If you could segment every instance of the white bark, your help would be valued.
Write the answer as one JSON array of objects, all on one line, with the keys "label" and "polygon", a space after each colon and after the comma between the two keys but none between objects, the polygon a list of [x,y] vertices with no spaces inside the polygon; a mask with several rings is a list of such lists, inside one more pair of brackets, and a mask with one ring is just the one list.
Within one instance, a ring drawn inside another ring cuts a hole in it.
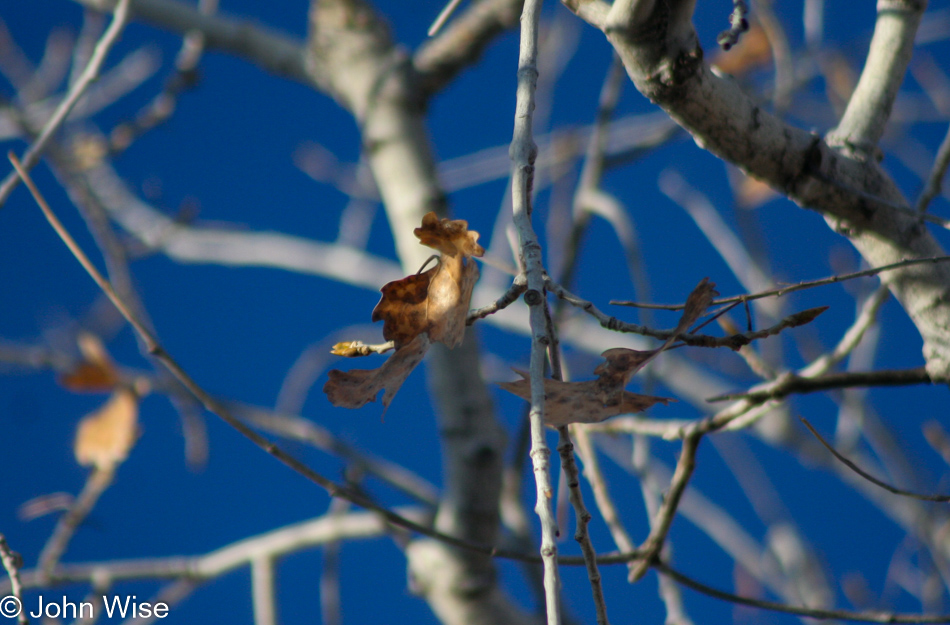
[{"label": "white bark", "polygon": [[[919,221],[905,212],[910,206],[889,176],[879,166],[873,156],[910,57],[914,36],[926,3],[913,0],[881,0],[878,6],[879,16],[865,70],[839,127],[824,141],[821,137],[790,125],[763,109],[728,77],[717,76],[705,62],[690,22],[693,2],[674,0],[656,3],[649,15],[631,9],[626,15],[635,20],[622,25],[610,19],[616,13],[600,0],[565,0],[568,7],[606,33],[638,89],[692,134],[697,144],[764,181],[804,207],[822,212],[831,227],[848,238],[872,267],[908,258],[943,255],[943,249]],[[928,372],[935,380],[950,380],[950,267],[935,264],[886,273],[883,278],[914,322],[924,340],[923,352]]]}]

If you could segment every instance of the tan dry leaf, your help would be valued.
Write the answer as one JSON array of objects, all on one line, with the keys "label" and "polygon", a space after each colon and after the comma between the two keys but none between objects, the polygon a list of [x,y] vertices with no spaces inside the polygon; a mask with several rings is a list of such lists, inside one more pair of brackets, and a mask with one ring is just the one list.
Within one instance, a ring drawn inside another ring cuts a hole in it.
[{"label": "tan dry leaf", "polygon": [[60,375],[58,380],[61,386],[75,392],[107,392],[113,390],[119,381],[119,375],[108,353],[99,337],[87,332],[81,332],[77,338],[77,343],[83,359],[72,371]]},{"label": "tan dry leaf", "polygon": [[385,410],[407,377],[422,360],[430,344],[426,334],[420,334],[407,344],[399,348],[380,368],[371,370],[354,369],[347,372],[336,370],[329,371],[328,380],[322,389],[334,406],[358,409],[369,402],[374,402],[380,390],[386,389],[382,402]]},{"label": "tan dry leaf", "polygon": [[712,64],[718,68],[720,72],[727,73],[737,77],[742,75],[755,68],[770,63],[772,56],[771,45],[763,28],[757,22],[751,21],[749,30],[741,36],[739,43],[724,52],[720,51],[712,60]]},{"label": "tan dry leaf", "polygon": [[[616,415],[641,412],[657,403],[667,404],[674,399],[637,394],[616,387],[613,381],[605,385],[603,378],[593,380],[574,382],[566,382],[550,379],[544,379],[545,399],[545,422],[552,427],[567,425],[571,423],[598,423]],[[523,379],[512,382],[499,383],[500,387],[530,402],[530,387],[529,374],[525,371],[514,369]]]},{"label": "tan dry leaf", "polygon": [[[358,408],[376,399],[379,391],[385,389],[382,404],[387,407],[409,374],[421,361],[431,342],[441,342],[451,348],[456,347],[463,339],[473,289],[480,273],[473,257],[484,255],[484,249],[477,243],[478,233],[468,230],[468,223],[462,220],[439,219],[433,211],[424,216],[422,226],[413,231],[422,244],[440,251],[436,267],[386,284],[381,290],[381,300],[373,310],[372,321],[384,321],[383,333],[385,340],[393,342],[397,351],[377,370],[330,371],[323,389],[334,406]],[[344,356],[364,355],[366,351],[357,341],[335,344],[332,353]]]},{"label": "tan dry leaf", "polygon": [[372,313],[372,321],[384,320],[383,336],[398,347],[409,342],[421,333],[427,333],[432,342],[443,342],[449,347],[455,347],[462,341],[473,288],[479,276],[479,270],[472,257],[484,255],[484,249],[476,242],[480,234],[469,230],[465,220],[439,219],[433,211],[424,216],[422,226],[413,230],[421,243],[442,253],[435,268],[387,284],[381,289],[382,297]]},{"label": "tan dry leaf", "polygon": [[83,418],[79,424],[74,444],[74,455],[79,464],[85,466],[93,466],[99,469],[113,468],[125,460],[138,437],[138,398],[132,390],[125,388],[118,388],[101,408]]},{"label": "tan dry leaf", "polygon": [[738,205],[743,208],[750,209],[756,209],[780,195],[766,183],[741,173],[734,177],[733,190]]}]

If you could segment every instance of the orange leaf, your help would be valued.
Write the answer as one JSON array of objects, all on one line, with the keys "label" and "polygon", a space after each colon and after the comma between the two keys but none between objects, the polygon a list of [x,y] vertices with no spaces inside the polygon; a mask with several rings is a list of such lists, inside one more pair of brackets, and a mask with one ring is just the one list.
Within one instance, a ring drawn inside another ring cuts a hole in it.
[{"label": "orange leaf", "polygon": [[329,371],[328,379],[323,388],[331,403],[336,406],[350,408],[359,408],[369,402],[374,402],[380,390],[386,389],[382,402],[386,409],[411,371],[421,362],[430,343],[426,335],[420,334],[409,343],[397,349],[380,368],[371,370],[354,369],[347,372],[336,370]]},{"label": "orange leaf", "polygon": [[126,459],[138,436],[138,398],[132,390],[125,388],[118,388],[100,409],[84,417],[79,424],[74,444],[74,454],[79,464],[103,469],[115,467]]},{"label": "orange leaf", "polygon": [[77,392],[107,392],[112,390],[119,381],[118,373],[109,355],[98,336],[87,332],[81,332],[76,339],[83,358],[72,371],[60,375],[59,380],[60,385],[69,390]]}]

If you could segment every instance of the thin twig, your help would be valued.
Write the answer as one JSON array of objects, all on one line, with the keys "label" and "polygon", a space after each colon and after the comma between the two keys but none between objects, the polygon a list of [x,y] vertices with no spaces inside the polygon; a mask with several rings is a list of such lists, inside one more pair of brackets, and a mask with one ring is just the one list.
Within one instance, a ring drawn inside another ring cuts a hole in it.
[{"label": "thin twig", "polygon": [[774,64],[774,76],[773,105],[777,114],[784,114],[788,109],[795,84],[795,69],[787,35],[781,21],[776,14],[772,5],[772,0],[752,0],[753,8],[771,47]]},{"label": "thin twig", "polygon": [[262,430],[289,440],[304,442],[329,454],[338,456],[350,465],[379,479],[384,483],[429,506],[436,506],[439,501],[439,489],[429,481],[400,465],[383,458],[377,457],[363,451],[339,438],[330,431],[311,420],[300,416],[235,402],[224,402],[234,415],[243,421]]},{"label": "thin twig", "polygon": [[335,344],[331,353],[341,356],[353,358],[377,354],[383,354],[395,348],[394,340],[378,344],[366,344],[359,340],[353,340]]},{"label": "thin twig", "polygon": [[527,290],[527,279],[525,273],[519,273],[515,278],[507,291],[493,303],[478,309],[470,310],[466,321],[466,325],[471,325],[477,320],[482,319],[507,307],[515,301]]},{"label": "thin twig", "polygon": [[[87,65],[66,96],[49,119],[36,139],[22,158],[22,166],[27,172],[36,165],[50,140],[64,122],[72,109],[86,90],[98,76],[107,55],[118,39],[128,20],[131,0],[119,0],[116,6],[112,21],[97,43]],[[9,174],[0,185],[0,208],[2,208],[10,194],[14,190],[22,177],[15,171]]]},{"label": "thin twig", "polygon": [[818,619],[832,619],[859,622],[919,624],[932,623],[950,623],[950,614],[904,614],[881,611],[856,611],[823,609],[800,607],[770,601],[751,598],[733,594],[711,587],[683,574],[664,562],[655,561],[653,567],[663,574],[672,578],[681,584],[703,594],[732,603],[783,613],[792,614]]},{"label": "thin twig", "polygon": [[434,36],[448,20],[461,3],[462,0],[449,0],[428,30],[426,34],[430,37]]},{"label": "thin twig", "polygon": [[950,502],[950,495],[929,495],[917,493],[897,488],[878,479],[872,476],[863,470],[850,460],[841,454],[817,432],[807,419],[800,417],[800,420],[819,441],[833,456],[844,464],[853,471],[870,482],[892,493],[924,501],[945,502]]},{"label": "thin twig", "polygon": [[[336,540],[327,542],[323,547],[321,561],[321,571],[319,583],[319,590],[321,621],[324,625],[340,625],[342,619],[341,614],[340,585],[340,553],[341,541]],[[341,517],[350,512],[351,503],[341,499],[333,499],[329,505],[327,517]]]},{"label": "thin twig", "polygon": [[40,554],[37,567],[43,577],[49,578],[78,528],[89,514],[101,496],[112,483],[114,478],[114,468],[97,468],[89,475],[83,489],[67,512],[59,519],[51,535]]},{"label": "thin twig", "polygon": [[795,327],[809,323],[828,308],[827,306],[809,309],[790,315],[771,327],[761,330],[721,337],[688,333],[676,335],[672,330],[655,330],[646,326],[625,322],[601,312],[593,303],[576,296],[548,278],[546,284],[548,289],[563,300],[583,310],[598,320],[602,327],[613,331],[638,334],[664,340],[676,338],[686,345],[705,347],[728,347],[732,349],[738,349],[754,341],[776,335],[785,329]]},{"label": "thin twig", "polygon": [[256,445],[302,476],[325,489],[331,497],[342,497],[361,507],[378,513],[393,524],[447,543],[451,545],[493,555],[497,551],[489,545],[479,545],[437,531],[404,518],[349,487],[340,485],[318,473],[237,419],[227,407],[200,387],[160,344],[154,334],[143,325],[84,253],[53,212],[12,151],[8,157],[22,177],[50,224],[80,263],[145,343],[149,353],[157,358],[178,381],[210,412],[216,415]]},{"label": "thin twig", "polygon": [[[23,604],[23,591],[19,571],[22,565],[22,559],[19,554],[11,550],[3,534],[0,534],[0,563],[6,571],[10,580],[11,594],[20,609],[17,616],[19,625],[28,625],[29,621],[26,614],[26,610],[22,608]],[[8,595],[0,604],[4,616],[8,616],[9,612],[8,605],[10,598]]]},{"label": "thin twig", "polygon": [[[390,528],[387,521],[374,512],[351,512],[342,516],[329,514],[289,525],[236,541],[200,555],[134,559],[57,565],[50,580],[45,578],[38,569],[21,571],[22,585],[25,589],[41,588],[56,583],[146,580],[187,578],[197,582],[212,579],[244,566],[250,566],[255,557],[263,553],[275,558],[334,541],[375,538],[385,534]],[[416,507],[400,507],[395,510],[400,516],[422,522],[428,517],[430,511]],[[0,582],[0,595],[8,592],[8,585]]]},{"label": "thin twig", "polygon": [[557,537],[559,533],[552,508],[553,493],[550,475],[550,451],[545,442],[544,410],[545,406],[544,380],[545,358],[548,339],[546,329],[544,272],[541,248],[531,222],[534,163],[537,155],[537,146],[533,138],[533,115],[538,78],[537,59],[541,0],[527,0],[523,8],[513,137],[510,152],[512,162],[511,189],[513,220],[518,231],[520,248],[527,284],[524,300],[528,306],[531,332],[530,377],[531,398],[529,415],[532,445],[530,453],[536,482],[537,497],[535,510],[541,525],[541,553],[544,564],[545,605],[548,625],[561,625],[560,593],[560,579],[557,563]]},{"label": "thin twig", "polygon": [[483,51],[503,33],[516,25],[522,9],[523,0],[480,0],[470,3],[469,7],[436,36],[423,42],[413,55],[413,63],[418,75],[418,89],[423,98],[430,97],[451,83],[464,69],[475,64],[481,56]]},{"label": "thin twig", "polygon": [[655,560],[659,555],[676,514],[679,503],[692,475],[695,468],[696,453],[703,433],[694,433],[684,438],[679,458],[671,481],[669,490],[658,513],[653,521],[650,533],[640,548],[644,553],[643,558],[632,569],[629,577],[631,581],[638,581],[653,564]]},{"label": "thin twig", "polygon": [[589,198],[600,187],[605,168],[605,157],[609,133],[609,126],[621,94],[623,83],[626,79],[622,64],[615,54],[601,88],[596,118],[588,140],[583,166],[573,200],[572,211],[572,225],[565,248],[563,266],[558,278],[559,282],[570,289],[576,269],[581,241],[589,225],[591,212]]},{"label": "thin twig", "polygon": [[729,18],[730,24],[730,28],[720,33],[717,37],[717,44],[726,52],[739,42],[741,35],[749,29],[749,24],[747,16],[749,10],[748,6],[744,0],[733,0],[734,9]]},{"label": "thin twig", "polygon": [[273,556],[268,555],[257,555],[251,559],[252,597],[254,620],[254,625],[276,625],[277,621],[275,585],[275,569]]},{"label": "thin twig", "polygon": [[[579,471],[574,456],[574,445],[571,438],[569,426],[564,425],[557,427],[559,436],[558,452],[560,457],[562,470],[569,493],[569,499],[574,509],[576,518],[575,541],[580,545],[584,559],[595,605],[596,617],[598,625],[609,625],[601,575],[597,565],[597,555],[592,543],[589,531],[589,524],[592,517],[585,505],[580,487]],[[564,379],[560,356],[560,349],[554,321],[545,302],[544,308],[549,346],[548,350],[553,378],[560,381]]]},{"label": "thin twig", "polygon": [[781,384],[768,389],[720,395],[708,398],[707,402],[715,402],[745,399],[761,402],[772,399],[781,399],[793,394],[805,394],[837,389],[891,386],[903,386],[925,384],[934,384],[924,366],[905,370],[879,370],[860,372],[837,372],[810,378],[793,375],[784,378]]},{"label": "thin twig", "polygon": [[824,174],[819,171],[810,172],[816,178],[848,194],[853,195],[867,202],[881,207],[885,207],[905,215],[915,218],[920,221],[928,222],[946,229],[950,229],[950,220],[938,217],[924,212],[920,212],[901,203],[890,201],[878,195],[857,189]]},{"label": "thin twig", "polygon": [[598,566],[596,552],[591,541],[588,527],[592,517],[584,503],[580,487],[578,467],[574,459],[574,446],[570,438],[569,426],[564,425],[557,428],[560,438],[558,450],[569,490],[571,503],[575,511],[576,521],[575,540],[580,546],[583,554],[592,591],[598,625],[609,625],[601,576]]},{"label": "thin twig", "polygon": [[[595,501],[603,519],[607,526],[617,547],[622,551],[632,552],[636,547],[621,522],[612,498],[609,494],[606,481],[600,469],[600,463],[589,432],[588,428],[578,424],[572,426],[582,460],[584,464],[584,475],[591,487],[594,495]],[[631,571],[633,566],[632,561],[630,565]]]},{"label": "thin twig", "polygon": [[926,212],[930,203],[935,197],[941,193],[943,179],[950,164],[950,130],[949,128],[939,148],[929,175],[924,189],[919,197],[914,210],[920,213]]},{"label": "thin twig", "polygon": [[[712,305],[719,305],[741,301],[749,301],[766,297],[777,297],[793,292],[814,287],[837,283],[853,279],[877,275],[882,272],[922,264],[934,264],[950,261],[950,255],[924,258],[906,259],[878,267],[851,273],[832,276],[816,280],[801,282],[797,284],[752,294],[741,295],[713,300]],[[619,300],[611,300],[609,304],[614,305],[659,310],[683,310],[683,304],[666,305],[662,304],[648,304]]]}]

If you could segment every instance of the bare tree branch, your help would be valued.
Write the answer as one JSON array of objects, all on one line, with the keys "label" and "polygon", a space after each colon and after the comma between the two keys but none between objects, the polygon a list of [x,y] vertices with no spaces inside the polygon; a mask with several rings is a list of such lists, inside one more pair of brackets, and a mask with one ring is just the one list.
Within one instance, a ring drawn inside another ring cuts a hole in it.
[{"label": "bare tree branch", "polygon": [[[54,134],[60,128],[75,105],[86,90],[98,76],[106,57],[114,44],[118,39],[128,20],[131,0],[118,0],[112,22],[97,42],[87,65],[68,93],[46,124],[35,141],[23,156],[22,162],[27,172],[36,165]],[[0,185],[0,209],[4,205],[10,194],[19,182],[20,178],[15,172],[11,172]]]},{"label": "bare tree branch", "polygon": [[89,514],[101,496],[112,483],[114,478],[114,470],[110,468],[95,468],[87,479],[82,491],[72,504],[66,513],[60,517],[52,534],[40,554],[37,568],[42,578],[51,578],[54,570],[67,548],[70,541],[81,524]]},{"label": "bare tree branch", "polygon": [[918,198],[915,208],[917,211],[922,213],[926,211],[931,201],[941,193],[942,186],[944,177],[950,164],[950,128],[940,145],[930,173],[927,179],[925,187]]},{"label": "bare tree branch", "polygon": [[782,613],[793,614],[819,619],[879,623],[912,623],[916,624],[933,623],[950,623],[950,614],[903,614],[881,611],[859,611],[817,609],[793,606],[770,601],[749,598],[722,591],[697,581],[683,574],[663,562],[655,562],[654,566],[659,572],[696,591],[728,602]]},{"label": "bare tree branch", "polygon": [[523,12],[513,139],[510,150],[512,163],[511,186],[513,216],[518,232],[521,259],[528,286],[523,298],[529,309],[531,333],[530,378],[531,397],[529,414],[531,437],[530,456],[533,462],[537,495],[535,511],[540,520],[542,533],[541,552],[544,564],[544,582],[547,624],[557,625],[561,624],[560,584],[557,563],[557,537],[559,533],[551,506],[553,495],[550,479],[550,451],[545,442],[544,427],[545,394],[544,389],[545,354],[549,343],[545,314],[546,304],[541,248],[531,222],[534,163],[537,153],[532,124],[538,73],[537,64],[540,0],[526,0]]},{"label": "bare tree branch", "polygon": [[[653,2],[636,3],[640,13],[622,15],[617,3],[609,11],[602,0],[583,2],[568,0],[566,5],[605,33],[619,54],[638,90],[662,107],[704,147],[778,189],[797,202],[824,214],[833,228],[847,235],[871,265],[886,265],[905,258],[942,256],[942,248],[916,220],[884,205],[870,206],[865,198],[844,189],[856,189],[905,207],[907,203],[889,176],[880,169],[874,159],[861,158],[858,152],[843,149],[844,143],[866,151],[866,144],[876,145],[904,70],[924,3],[888,1],[879,6],[878,30],[859,93],[852,97],[853,106],[827,144],[817,136],[787,124],[760,108],[736,83],[716,76],[702,60],[702,53],[690,21],[694,2],[688,0],[674,3],[666,10],[653,10]],[[924,354],[930,374],[936,378],[950,377],[950,340],[945,328],[950,327],[950,305],[946,296],[950,283],[950,269],[944,266],[897,270],[886,275],[885,280],[924,337]],[[881,109],[870,110],[864,100],[876,103]]]},{"label": "bare tree branch", "polygon": [[[61,584],[79,582],[93,582],[99,579],[107,579],[112,583],[129,580],[186,578],[198,581],[212,579],[240,567],[251,565],[254,558],[264,555],[275,558],[335,540],[373,538],[384,534],[390,530],[387,521],[375,512],[351,512],[345,515],[327,515],[304,521],[235,542],[199,556],[108,561],[89,563],[60,564],[53,570],[48,583],[37,569],[22,571],[23,589],[40,588],[49,583]],[[416,507],[396,508],[398,515],[423,523],[428,513]],[[0,582],[0,590],[7,591],[6,582]]]},{"label": "bare tree branch", "polygon": [[930,501],[946,503],[950,501],[950,496],[946,495],[930,495],[917,493],[897,488],[874,477],[859,467],[853,462],[841,454],[817,432],[817,430],[804,418],[800,417],[801,421],[832,455],[853,471],[870,482],[892,493],[923,501]]},{"label": "bare tree branch", "polygon": [[[752,294],[735,296],[717,299],[712,302],[713,305],[721,305],[736,302],[753,300],[765,297],[776,297],[800,290],[841,282],[857,278],[876,275],[892,269],[930,263],[940,263],[950,261],[950,256],[941,256],[932,258],[914,259],[905,259],[888,265],[845,274],[837,275],[821,279],[801,282],[797,284]],[[618,300],[611,300],[609,304],[616,305],[661,310],[679,310],[683,309],[683,304],[647,304]]]},{"label": "bare tree branch", "polygon": [[[230,53],[247,59],[268,72],[308,84],[312,82],[305,66],[303,42],[298,41],[287,35],[248,21],[231,17],[221,12],[208,16],[194,6],[178,0],[132,0],[132,19],[139,19],[183,36],[195,31],[201,33],[206,47]],[[74,0],[88,8],[101,11],[112,11],[116,4],[116,0]]]},{"label": "bare tree branch", "polygon": [[[22,560],[19,555],[11,550],[4,536],[0,533],[0,562],[7,573],[9,579],[10,591],[13,597],[22,609],[23,601],[22,585],[19,572],[22,565]],[[29,621],[25,610],[20,609],[17,616],[19,625],[28,625]],[[4,606],[4,615],[11,611]],[[5,597],[4,604],[8,601],[10,597]]]},{"label": "bare tree branch", "polygon": [[630,579],[634,581],[639,580],[651,566],[660,553],[677,511],[680,500],[684,493],[695,468],[696,455],[699,443],[702,437],[702,433],[695,433],[684,437],[680,455],[670,485],[669,490],[664,499],[658,514],[652,523],[650,534],[640,548],[644,555],[642,560],[638,562],[630,572]]},{"label": "bare tree branch", "polygon": [[919,0],[881,0],[877,5],[877,20],[864,69],[843,116],[836,128],[828,133],[826,140],[828,144],[863,159],[874,154],[878,143],[887,125],[896,97],[912,55],[915,35],[927,3]]},{"label": "bare tree branch", "polygon": [[880,370],[861,372],[851,371],[825,374],[814,378],[795,376],[784,378],[783,383],[770,390],[722,395],[709,398],[710,402],[732,400],[747,398],[756,401],[765,401],[771,399],[781,399],[792,394],[805,394],[836,389],[927,384],[933,383],[924,367],[902,370]]},{"label": "bare tree branch", "polygon": [[413,55],[413,63],[419,75],[420,87],[427,97],[433,95],[453,80],[462,70],[478,61],[483,50],[502,33],[516,26],[525,0],[482,0],[474,3],[436,37],[425,42]]}]

